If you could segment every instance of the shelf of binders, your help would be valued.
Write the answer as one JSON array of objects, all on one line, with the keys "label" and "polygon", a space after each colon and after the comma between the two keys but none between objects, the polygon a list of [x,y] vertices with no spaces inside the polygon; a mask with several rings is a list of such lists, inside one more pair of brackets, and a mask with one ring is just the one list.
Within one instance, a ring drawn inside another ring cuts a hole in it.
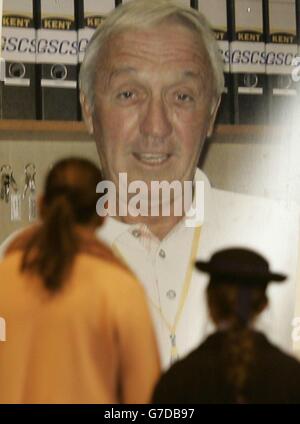
[{"label": "shelf of binders", "polygon": [[[0,141],[16,140],[30,140],[47,141],[51,140],[62,141],[80,141],[93,140],[88,134],[84,123],[80,121],[54,121],[20,120],[0,120]],[[213,137],[213,141],[226,141],[224,142],[253,140],[258,141],[271,142],[273,136],[279,132],[284,127],[257,125],[218,125],[215,129]]]}]

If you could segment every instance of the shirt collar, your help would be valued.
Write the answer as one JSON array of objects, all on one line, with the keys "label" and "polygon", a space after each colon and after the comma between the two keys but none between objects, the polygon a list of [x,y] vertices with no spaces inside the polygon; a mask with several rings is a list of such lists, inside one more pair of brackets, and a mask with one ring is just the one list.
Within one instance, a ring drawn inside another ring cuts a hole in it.
[{"label": "shirt collar", "polygon": [[[107,217],[104,221],[103,225],[97,229],[96,234],[101,240],[105,241],[109,244],[114,243],[119,237],[125,233],[131,232],[134,236],[135,231],[141,232],[146,234],[149,230],[145,224],[128,224],[118,220],[113,217]],[[203,182],[204,186],[204,192],[205,206],[204,219],[208,215],[208,211],[210,203],[211,186],[209,181],[206,175],[197,167],[195,174],[194,181]],[[184,217],[180,220],[166,237],[167,238],[172,235],[181,231],[186,227],[185,223],[186,217]],[[195,208],[195,201],[193,201],[191,208]]]}]

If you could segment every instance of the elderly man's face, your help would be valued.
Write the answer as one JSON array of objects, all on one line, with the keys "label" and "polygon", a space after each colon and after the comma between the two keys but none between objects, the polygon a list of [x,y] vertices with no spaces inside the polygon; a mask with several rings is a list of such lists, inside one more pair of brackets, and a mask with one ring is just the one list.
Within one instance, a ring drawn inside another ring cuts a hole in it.
[{"label": "elderly man's face", "polygon": [[202,145],[213,123],[215,112],[212,108],[213,103],[212,90],[213,86],[212,71],[206,51],[193,32],[178,23],[164,23],[151,30],[144,31],[127,31],[113,37],[107,45],[105,63],[100,62],[95,91],[95,105],[92,119],[95,138],[105,178],[117,182],[120,172],[127,173],[128,181],[142,180],[149,184],[153,180],[181,181],[193,179]]}]

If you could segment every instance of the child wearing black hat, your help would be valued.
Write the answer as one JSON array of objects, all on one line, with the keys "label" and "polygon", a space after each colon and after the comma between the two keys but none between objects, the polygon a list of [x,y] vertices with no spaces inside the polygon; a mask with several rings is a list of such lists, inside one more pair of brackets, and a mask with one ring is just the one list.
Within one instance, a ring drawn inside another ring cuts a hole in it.
[{"label": "child wearing black hat", "polygon": [[267,305],[266,288],[270,281],[282,282],[286,278],[284,275],[270,272],[268,263],[262,256],[248,249],[231,248],[219,251],[212,256],[210,262],[198,261],[195,266],[200,270],[211,275],[207,291],[207,299],[211,316],[217,327],[217,331],[206,339],[200,346],[185,358],[175,364],[164,374],[156,387],[153,397],[153,403],[300,403],[300,363],[295,359],[287,355],[270,343],[264,335],[251,328],[254,321]]}]

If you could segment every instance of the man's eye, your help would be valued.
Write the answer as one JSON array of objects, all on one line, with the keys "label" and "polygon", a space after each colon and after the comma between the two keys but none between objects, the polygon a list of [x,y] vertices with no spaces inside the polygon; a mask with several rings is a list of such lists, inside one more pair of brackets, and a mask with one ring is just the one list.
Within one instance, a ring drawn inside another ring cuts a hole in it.
[{"label": "man's eye", "polygon": [[120,92],[117,97],[120,99],[125,100],[133,99],[135,96],[135,94],[131,91],[127,90],[127,91]]},{"label": "man's eye", "polygon": [[180,101],[181,102],[189,102],[193,101],[193,97],[188,94],[184,93],[176,93],[176,99]]}]

